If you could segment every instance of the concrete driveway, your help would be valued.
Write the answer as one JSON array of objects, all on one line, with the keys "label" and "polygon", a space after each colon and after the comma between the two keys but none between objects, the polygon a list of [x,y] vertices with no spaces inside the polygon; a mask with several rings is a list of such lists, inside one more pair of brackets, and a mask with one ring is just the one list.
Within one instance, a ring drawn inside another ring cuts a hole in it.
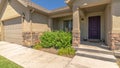
[{"label": "concrete driveway", "polygon": [[47,53],[42,51],[36,50],[30,48],[24,47],[22,45],[7,43],[9,42],[0,42],[0,55],[1,55],[18,64],[24,67],[25,68],[64,68],[68,65],[71,60],[71,58],[64,57],[53,54]]}]

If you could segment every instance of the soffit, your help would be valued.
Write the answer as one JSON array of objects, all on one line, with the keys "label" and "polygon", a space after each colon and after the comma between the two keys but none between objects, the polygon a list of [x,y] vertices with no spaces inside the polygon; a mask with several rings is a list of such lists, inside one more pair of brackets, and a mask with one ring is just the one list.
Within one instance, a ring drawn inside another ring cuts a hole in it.
[{"label": "soffit", "polygon": [[104,11],[107,4],[103,4],[105,5],[100,5],[91,7],[83,8],[83,11],[87,13],[96,12]]}]

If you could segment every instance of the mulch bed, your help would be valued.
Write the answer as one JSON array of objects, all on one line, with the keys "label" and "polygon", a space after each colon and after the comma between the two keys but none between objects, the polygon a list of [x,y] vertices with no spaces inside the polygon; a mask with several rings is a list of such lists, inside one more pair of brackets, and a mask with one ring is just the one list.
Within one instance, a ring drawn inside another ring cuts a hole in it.
[{"label": "mulch bed", "polygon": [[[53,54],[59,55],[58,54],[58,50],[54,48],[42,48],[38,49],[38,50],[46,52]],[[69,56],[65,56],[64,54],[64,58],[65,57],[73,58],[74,56],[75,55]]]},{"label": "mulch bed", "polygon": [[59,51],[54,48],[43,48],[39,50],[47,52],[54,54],[58,54],[56,53]]}]

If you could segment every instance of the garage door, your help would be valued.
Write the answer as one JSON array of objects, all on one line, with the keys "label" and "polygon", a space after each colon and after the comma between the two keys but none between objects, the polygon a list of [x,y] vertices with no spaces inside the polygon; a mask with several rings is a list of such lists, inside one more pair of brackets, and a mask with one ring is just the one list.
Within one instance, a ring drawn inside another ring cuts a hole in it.
[{"label": "garage door", "polygon": [[19,44],[22,44],[22,29],[21,18],[17,18],[13,19],[5,21],[4,21],[3,25],[4,23],[4,40],[8,42]]}]

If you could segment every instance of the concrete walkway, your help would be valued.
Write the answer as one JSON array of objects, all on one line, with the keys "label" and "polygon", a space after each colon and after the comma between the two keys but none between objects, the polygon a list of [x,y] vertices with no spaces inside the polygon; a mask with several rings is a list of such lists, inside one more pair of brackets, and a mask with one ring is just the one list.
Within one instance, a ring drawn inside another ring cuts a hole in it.
[{"label": "concrete walkway", "polygon": [[[119,68],[117,64],[116,63],[116,59],[113,55],[112,51],[110,51],[106,48],[109,48],[101,43],[94,43],[86,42],[82,44],[78,47],[80,48],[77,48],[77,55],[75,56],[67,67],[68,68]],[[93,46],[90,46],[91,45]]]},{"label": "concrete walkway", "polygon": [[42,51],[36,50],[30,48],[24,47],[20,45],[16,44],[12,44],[5,42],[0,42],[0,55],[1,55],[18,64],[24,67],[25,68],[65,68],[67,65],[71,60],[71,58],[64,57],[48,53]]}]

